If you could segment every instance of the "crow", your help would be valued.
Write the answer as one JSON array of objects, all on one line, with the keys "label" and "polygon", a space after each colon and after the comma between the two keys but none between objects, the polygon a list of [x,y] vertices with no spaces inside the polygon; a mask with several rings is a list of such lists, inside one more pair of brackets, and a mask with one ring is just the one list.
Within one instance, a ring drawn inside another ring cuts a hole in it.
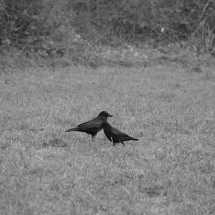
[{"label": "crow", "polygon": [[95,137],[100,130],[102,130],[102,123],[106,121],[108,117],[112,117],[113,116],[108,113],[109,112],[103,111],[95,118],[94,118],[91,120],[81,124],[74,128],[69,129],[64,132],[68,132],[75,131],[84,132],[91,135],[93,140]]},{"label": "crow", "polygon": [[140,140],[127,135],[128,134],[124,133],[117,129],[113,127],[106,121],[102,123],[102,127],[107,138],[112,142],[115,147],[116,143],[122,143],[125,147],[124,141],[135,140],[135,141]]}]

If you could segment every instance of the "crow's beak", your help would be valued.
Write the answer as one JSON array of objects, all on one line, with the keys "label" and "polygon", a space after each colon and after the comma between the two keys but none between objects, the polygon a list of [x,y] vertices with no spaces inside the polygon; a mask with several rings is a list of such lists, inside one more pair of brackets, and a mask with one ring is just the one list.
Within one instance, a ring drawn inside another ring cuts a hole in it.
[{"label": "crow's beak", "polygon": [[108,117],[113,117],[113,116],[108,113]]}]

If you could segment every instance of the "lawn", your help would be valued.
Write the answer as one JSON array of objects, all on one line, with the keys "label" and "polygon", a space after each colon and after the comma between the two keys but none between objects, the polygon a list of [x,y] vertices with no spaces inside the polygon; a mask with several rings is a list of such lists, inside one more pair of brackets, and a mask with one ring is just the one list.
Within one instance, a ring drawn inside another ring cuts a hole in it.
[{"label": "lawn", "polygon": [[[204,215],[215,214],[215,75],[213,67],[205,67],[200,74],[187,72],[181,65],[168,65],[152,66],[144,68],[102,67],[95,70],[84,67],[77,67],[59,68],[54,70],[41,68],[18,71],[0,75],[0,184],[0,214],[5,215],[68,215],[102,214],[115,215]],[[101,130],[93,142],[88,134],[76,132],[65,133],[65,130],[95,117],[104,109],[114,116],[108,119],[109,123],[115,127],[140,140],[127,142],[125,147],[119,143],[114,147]],[[44,146],[43,143],[54,143],[63,143],[67,145]]]}]

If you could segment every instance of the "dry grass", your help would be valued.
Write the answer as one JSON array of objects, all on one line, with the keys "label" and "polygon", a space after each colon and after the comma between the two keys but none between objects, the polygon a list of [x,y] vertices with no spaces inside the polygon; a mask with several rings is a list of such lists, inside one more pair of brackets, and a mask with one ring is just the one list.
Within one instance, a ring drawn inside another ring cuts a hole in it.
[{"label": "dry grass", "polygon": [[[127,214],[138,215],[142,214],[153,215],[179,215],[215,214],[215,99],[214,95],[215,87],[215,75],[212,68],[208,68],[204,74],[188,74],[179,66],[159,66],[145,69],[101,68],[97,70],[75,67],[53,71],[44,70],[24,71],[11,74],[1,74],[0,83],[0,133],[1,137],[0,148],[0,189],[1,195],[0,214],[18,214],[22,215],[37,214],[55,215],[78,214]],[[101,131],[93,143],[88,135],[76,132],[65,133],[66,129],[85,121],[97,115],[101,110],[106,110],[114,116],[108,121],[113,125],[132,136],[140,139],[139,141],[126,143],[126,148],[119,144],[114,148]],[[43,147],[41,143],[57,139],[69,144],[67,147]]]}]

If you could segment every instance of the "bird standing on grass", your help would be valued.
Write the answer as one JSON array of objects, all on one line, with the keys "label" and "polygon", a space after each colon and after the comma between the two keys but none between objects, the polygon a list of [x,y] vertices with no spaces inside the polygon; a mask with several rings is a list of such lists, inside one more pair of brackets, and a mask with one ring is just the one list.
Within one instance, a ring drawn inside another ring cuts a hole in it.
[{"label": "bird standing on grass", "polygon": [[108,113],[109,112],[103,111],[97,116],[98,117],[91,119],[93,120],[88,121],[77,126],[77,127],[66,130],[66,132],[76,131],[80,132],[84,132],[91,135],[93,140],[95,137],[100,130],[102,130],[102,124],[103,122],[107,122],[107,118],[113,116]]},{"label": "bird standing on grass", "polygon": [[102,127],[107,138],[112,142],[115,147],[116,143],[122,143],[125,147],[124,141],[135,140],[135,141],[140,140],[135,138],[134,138],[128,135],[113,127],[107,122],[103,122],[102,125]]}]

